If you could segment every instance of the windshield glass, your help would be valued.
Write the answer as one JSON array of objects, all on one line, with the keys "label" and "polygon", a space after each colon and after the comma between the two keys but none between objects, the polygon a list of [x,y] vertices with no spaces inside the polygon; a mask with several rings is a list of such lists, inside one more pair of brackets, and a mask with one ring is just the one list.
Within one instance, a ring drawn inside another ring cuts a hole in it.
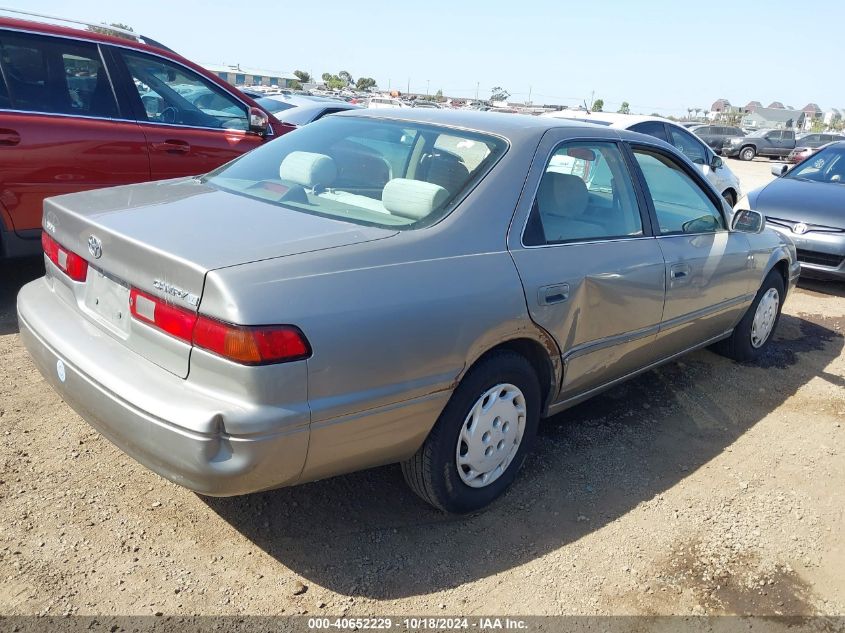
[{"label": "windshield glass", "polygon": [[762,129],[760,130],[756,130],[752,132],[747,136],[751,137],[762,137],[769,133],[771,130],[766,129]]},{"label": "windshield glass", "polygon": [[799,180],[818,182],[845,184],[845,146],[829,147],[818,152],[807,159],[785,175],[784,177]]},{"label": "windshield glass", "polygon": [[361,224],[404,229],[412,229],[430,225],[447,214],[470,188],[482,178],[507,149],[506,141],[493,136],[436,126],[366,118],[331,116],[303,127],[257,149],[207,175],[204,181],[227,191],[306,213],[326,216]]},{"label": "windshield glass", "polygon": [[258,105],[268,112],[274,114],[294,107],[293,104],[268,97],[263,97],[255,100]]}]

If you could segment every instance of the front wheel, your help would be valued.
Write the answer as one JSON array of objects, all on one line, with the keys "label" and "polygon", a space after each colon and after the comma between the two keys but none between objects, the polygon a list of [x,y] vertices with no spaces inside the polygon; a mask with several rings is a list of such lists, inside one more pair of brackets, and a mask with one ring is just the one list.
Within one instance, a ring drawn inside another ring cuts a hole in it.
[{"label": "front wheel", "polygon": [[492,354],[478,363],[464,378],[453,394],[428,437],[414,456],[401,465],[407,483],[423,500],[446,512],[465,513],[477,510],[489,504],[506,490],[513,481],[535,439],[539,418],[541,395],[537,377],[531,365],[523,356],[511,351],[500,351]]},{"label": "front wheel", "polygon": [[740,151],[739,158],[744,161],[751,161],[756,155],[756,150],[751,146],[746,146]]},{"label": "front wheel", "polygon": [[771,342],[781,314],[785,292],[784,279],[777,270],[772,270],[766,277],[750,307],[730,337],[716,345],[716,351],[739,362],[753,361],[759,358]]}]

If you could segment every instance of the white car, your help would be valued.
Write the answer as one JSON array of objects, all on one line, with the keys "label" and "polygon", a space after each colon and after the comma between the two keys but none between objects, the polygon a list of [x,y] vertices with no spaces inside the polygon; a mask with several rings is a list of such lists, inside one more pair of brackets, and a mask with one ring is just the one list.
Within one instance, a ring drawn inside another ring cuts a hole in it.
[{"label": "white car", "polygon": [[368,106],[369,108],[378,109],[394,109],[407,107],[404,103],[397,99],[386,97],[373,97],[369,99]]},{"label": "white car", "polygon": [[665,141],[674,146],[691,160],[714,187],[719,190],[731,209],[742,196],[739,179],[722,160],[701,140],[682,126],[660,117],[601,112],[588,112],[581,110],[563,110],[545,113],[540,116],[589,122],[620,129],[624,129],[649,135]]}]

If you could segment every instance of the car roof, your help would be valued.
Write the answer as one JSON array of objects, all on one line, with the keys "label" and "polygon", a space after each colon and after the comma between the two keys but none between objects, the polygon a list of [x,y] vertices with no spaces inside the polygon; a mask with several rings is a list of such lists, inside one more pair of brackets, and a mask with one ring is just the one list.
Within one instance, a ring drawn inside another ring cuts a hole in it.
[{"label": "car roof", "polygon": [[[522,140],[532,137],[538,138],[551,129],[568,128],[582,132],[590,130],[608,130],[608,126],[573,120],[518,114],[487,112],[477,110],[420,108],[390,109],[364,109],[339,113],[333,116],[345,117],[350,116],[395,120],[424,124],[442,125],[477,132],[497,135],[512,141],[517,139]],[[655,141],[660,144],[669,146],[658,139],[619,129],[613,130],[621,138],[632,140],[646,138],[651,142]]]},{"label": "car roof", "polygon": [[[135,39],[115,36],[88,30],[78,27],[61,26],[45,22],[15,18],[0,15],[0,28],[23,31],[39,34],[56,35],[71,38],[135,48],[160,54],[163,51],[174,55],[172,50],[162,44],[138,34]],[[103,25],[103,29],[109,29],[108,25]]]}]

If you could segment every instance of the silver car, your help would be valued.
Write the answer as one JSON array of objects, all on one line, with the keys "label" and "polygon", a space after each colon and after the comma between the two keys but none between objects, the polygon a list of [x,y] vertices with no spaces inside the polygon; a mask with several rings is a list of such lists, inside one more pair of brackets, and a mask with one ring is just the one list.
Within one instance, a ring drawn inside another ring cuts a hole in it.
[{"label": "silver car", "polygon": [[800,268],[790,241],[765,228],[759,212],[729,209],[690,161],[670,145],[650,136],[577,122],[463,111],[409,109],[339,113],[297,130],[206,175],[48,198],[43,215],[46,276],[23,287],[17,300],[21,334],[41,373],[81,416],[129,455],[176,483],[207,495],[234,495],[290,485],[399,461],[409,484],[423,499],[448,512],[468,512],[487,505],[510,485],[535,439],[538,422],[636,374],[693,349],[716,343],[730,357],[751,361],[769,345],[784,301]]}]

